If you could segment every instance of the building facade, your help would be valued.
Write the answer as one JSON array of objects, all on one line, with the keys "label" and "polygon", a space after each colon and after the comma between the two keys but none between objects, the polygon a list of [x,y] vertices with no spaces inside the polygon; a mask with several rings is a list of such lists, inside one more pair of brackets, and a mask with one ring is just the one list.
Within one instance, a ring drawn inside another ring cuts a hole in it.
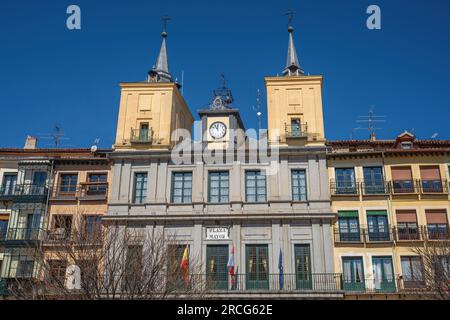
[{"label": "building facade", "polygon": [[[328,156],[328,165],[333,211],[338,214],[338,220],[334,228],[334,253],[335,269],[343,274],[343,286],[349,295],[368,293],[380,294],[410,292],[422,289],[426,286],[424,272],[424,257],[418,254],[417,249],[441,241],[448,241],[450,204],[449,197],[449,183],[450,141],[419,140],[406,131],[394,140],[382,141],[337,141],[328,143],[331,150]],[[442,267],[448,271],[448,261],[442,261]]]},{"label": "building facade", "polygon": [[[170,237],[173,245],[183,248],[188,246],[191,259],[201,262],[201,273],[213,279],[219,291],[241,295],[262,292],[266,295],[279,295],[283,294],[340,297],[340,277],[334,273],[332,227],[335,216],[330,207],[326,162],[326,151],[321,98],[322,76],[305,76],[299,65],[290,26],[287,64],[282,77],[269,77],[265,79],[267,88],[269,124],[265,146],[277,151],[278,157],[268,160],[261,159],[251,145],[259,142],[247,136],[238,109],[234,107],[231,90],[225,87],[215,89],[210,107],[199,111],[200,139],[183,144],[192,147],[184,152],[184,159],[194,160],[180,163],[174,160],[173,153],[183,142],[183,134],[192,135],[193,117],[179,91],[179,85],[173,82],[167,67],[166,44],[167,33],[163,33],[163,44],[155,68],[150,71],[147,82],[121,84],[122,91],[115,151],[111,153],[113,181],[105,223],[117,223],[123,228],[129,228],[149,234],[162,233]],[[229,257],[234,253],[237,284],[232,292],[227,265]],[[226,161],[210,161],[204,156],[223,152]]]}]

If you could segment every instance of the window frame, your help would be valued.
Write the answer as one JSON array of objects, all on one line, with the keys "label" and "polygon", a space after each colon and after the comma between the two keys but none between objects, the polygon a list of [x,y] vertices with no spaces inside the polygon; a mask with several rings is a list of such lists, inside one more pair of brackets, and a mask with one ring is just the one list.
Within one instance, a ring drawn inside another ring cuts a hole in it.
[{"label": "window frame", "polygon": [[[308,196],[308,187],[307,174],[307,170],[305,169],[291,169],[291,193],[292,201],[297,202],[307,202],[309,197]],[[304,184],[305,192],[303,195],[301,192],[301,175],[300,175],[295,179],[294,176],[295,173],[303,173],[304,175]],[[297,195],[294,191],[294,179],[295,181],[296,180],[298,184],[297,189]],[[304,198],[301,197],[304,196]],[[295,197],[297,196],[298,198]]]},{"label": "window frame", "polygon": [[[230,176],[229,171],[209,171],[208,174],[208,203],[215,204],[225,203],[229,203],[230,201]],[[211,180],[213,174],[218,174],[219,180],[218,178],[218,182],[219,186],[214,188],[214,189],[218,189],[218,193],[217,196],[211,194],[212,189],[211,185],[212,179]],[[222,180],[222,175],[226,175],[227,183],[228,181],[228,186],[223,188],[222,183],[226,181]],[[219,201],[212,201],[211,198],[212,196],[217,197]],[[226,194],[222,194],[222,190],[226,189]],[[226,201],[222,201],[222,197],[226,197]]]},{"label": "window frame", "polygon": [[[249,169],[244,171],[245,177],[245,201],[248,203],[263,203],[267,202],[267,177],[264,173],[263,175],[263,170],[259,169]],[[255,187],[250,187],[255,189],[255,193],[251,195],[249,195],[248,188],[249,176],[250,173],[259,173],[259,175],[256,174],[254,175],[255,179]],[[264,200],[260,201],[258,198],[259,192],[259,188],[264,188]],[[264,178],[264,187],[259,187],[258,184],[258,177],[261,176]],[[255,200],[250,202],[249,197],[250,196],[254,196]]]},{"label": "window frame", "polygon": [[[171,189],[170,202],[173,204],[192,204],[193,178],[193,171],[172,171],[171,178]],[[181,175],[181,181],[175,181],[176,175]],[[175,182],[181,182],[181,188],[175,187]],[[175,190],[181,190],[181,195],[175,195]],[[188,182],[190,182],[191,186],[192,187],[188,188],[184,185]],[[185,178],[190,175],[190,181]],[[180,198],[181,201],[176,201],[175,198]],[[190,194],[185,193],[188,190],[190,190]]]},{"label": "window frame", "polygon": [[[145,203],[146,203],[147,198],[148,184],[148,172],[138,171],[140,172],[134,172],[133,179],[133,204],[136,204],[141,205]],[[139,180],[138,181],[138,176],[141,176],[145,178],[141,182],[140,180],[141,186],[142,187],[138,188],[137,188]]]}]

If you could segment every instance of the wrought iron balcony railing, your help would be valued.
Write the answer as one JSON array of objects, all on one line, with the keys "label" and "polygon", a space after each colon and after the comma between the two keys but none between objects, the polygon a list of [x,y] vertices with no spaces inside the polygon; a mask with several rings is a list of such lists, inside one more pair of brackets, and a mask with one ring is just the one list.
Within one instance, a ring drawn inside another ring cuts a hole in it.
[{"label": "wrought iron balcony railing", "polygon": [[39,241],[43,240],[43,233],[44,235],[43,229],[39,228],[9,228],[6,235],[6,241]]},{"label": "wrought iron balcony railing", "polygon": [[293,125],[289,125],[285,124],[285,134],[286,138],[307,138],[308,136],[308,125],[306,124]]},{"label": "wrought iron balcony railing", "polygon": [[105,182],[96,183],[85,183],[74,185],[58,185],[53,188],[51,194],[51,200],[74,200],[78,199],[83,200],[106,200],[108,192],[109,184]]},{"label": "wrought iron balcony railing", "polygon": [[447,194],[448,192],[447,185],[448,185],[447,181],[443,180],[420,180],[419,182],[420,186],[420,190],[422,194]]},{"label": "wrought iron balcony railing", "polygon": [[187,282],[185,277],[175,274],[171,275],[166,279],[167,283],[171,290],[185,290],[187,285],[190,287],[197,286],[201,286],[209,291],[272,291],[299,292],[303,291],[310,292],[338,292],[342,290],[342,283],[341,274],[314,273],[284,274],[270,274],[266,273],[250,274],[237,274],[233,276],[227,273],[216,273],[212,274],[190,275]]},{"label": "wrought iron balcony railing", "polygon": [[153,136],[151,128],[147,129],[149,130],[135,129],[131,129],[131,133],[130,142],[136,144],[151,144],[153,140],[152,138]]},{"label": "wrought iron balcony railing", "polygon": [[48,193],[48,187],[44,185],[30,184],[20,184],[13,186],[0,186],[0,200],[15,200],[21,197],[46,197]]},{"label": "wrought iron balcony railing", "polygon": [[389,185],[387,182],[380,180],[381,181],[361,182],[360,184],[362,192],[362,194],[366,196],[373,195],[385,195],[389,193]]},{"label": "wrought iron balcony railing", "polygon": [[346,243],[362,243],[364,242],[364,238],[362,230],[360,228],[356,229],[348,230],[344,230],[337,228],[335,228],[334,233],[334,238],[336,243],[341,243],[339,242]]},{"label": "wrought iron balcony railing", "polygon": [[354,181],[350,180],[341,181],[331,180],[330,185],[330,191],[332,196],[338,195],[347,196],[355,196],[359,195],[360,191],[359,184]]},{"label": "wrought iron balcony railing", "polygon": [[391,182],[391,186],[392,194],[417,194],[419,191],[419,187],[416,181],[414,180],[394,180],[392,181]]}]

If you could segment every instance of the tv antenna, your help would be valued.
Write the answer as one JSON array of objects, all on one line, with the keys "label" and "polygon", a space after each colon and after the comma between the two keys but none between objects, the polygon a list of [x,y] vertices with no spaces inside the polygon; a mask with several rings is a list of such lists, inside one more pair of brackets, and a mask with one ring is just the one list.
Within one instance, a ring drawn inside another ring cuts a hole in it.
[{"label": "tv antenna", "polygon": [[92,146],[91,147],[90,151],[93,153],[97,152],[98,148],[98,144],[100,143],[100,138],[96,138],[94,141]]},{"label": "tv antenna", "polygon": [[[66,141],[71,139],[64,137],[65,134],[63,133],[62,128],[59,124],[54,124],[54,129],[52,134],[42,134],[41,139],[48,140],[52,140],[53,144],[48,144],[48,146],[52,146],[56,148],[63,146],[62,141]],[[68,147],[72,145],[70,145],[63,145]]]},{"label": "tv antenna", "polygon": [[434,133],[431,137],[431,139],[437,139],[437,138],[439,134],[440,133]]},{"label": "tv antenna", "polygon": [[[368,115],[366,116],[359,116],[357,121],[356,119],[357,124],[358,123],[367,123],[367,129],[365,130],[368,130],[370,134],[370,140],[372,141],[376,140],[375,130],[381,130],[384,128],[378,128],[374,126],[378,123],[382,123],[386,122],[385,118],[387,117],[383,116],[375,116],[374,113],[374,106],[372,106],[369,110]],[[364,130],[364,128],[356,128],[354,129],[359,129]]]}]

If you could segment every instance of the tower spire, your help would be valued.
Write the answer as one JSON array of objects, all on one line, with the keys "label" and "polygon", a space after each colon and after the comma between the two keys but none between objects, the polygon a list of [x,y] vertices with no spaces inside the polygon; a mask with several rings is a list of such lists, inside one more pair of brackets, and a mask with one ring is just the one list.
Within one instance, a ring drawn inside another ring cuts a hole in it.
[{"label": "tower spire", "polygon": [[162,43],[158,57],[156,63],[153,67],[148,74],[148,82],[173,82],[171,73],[169,72],[169,68],[167,50],[166,46],[167,30],[166,32],[167,26],[167,22],[171,19],[167,16],[164,16],[162,20],[163,22]]},{"label": "tower spire", "polygon": [[295,12],[289,10],[286,14],[289,20],[288,22],[289,26],[288,28],[289,36],[288,50],[287,57],[286,66],[283,72],[283,76],[295,76],[304,75],[304,72],[300,66],[300,65],[295,47],[293,37],[294,28],[292,26],[292,22]]}]

